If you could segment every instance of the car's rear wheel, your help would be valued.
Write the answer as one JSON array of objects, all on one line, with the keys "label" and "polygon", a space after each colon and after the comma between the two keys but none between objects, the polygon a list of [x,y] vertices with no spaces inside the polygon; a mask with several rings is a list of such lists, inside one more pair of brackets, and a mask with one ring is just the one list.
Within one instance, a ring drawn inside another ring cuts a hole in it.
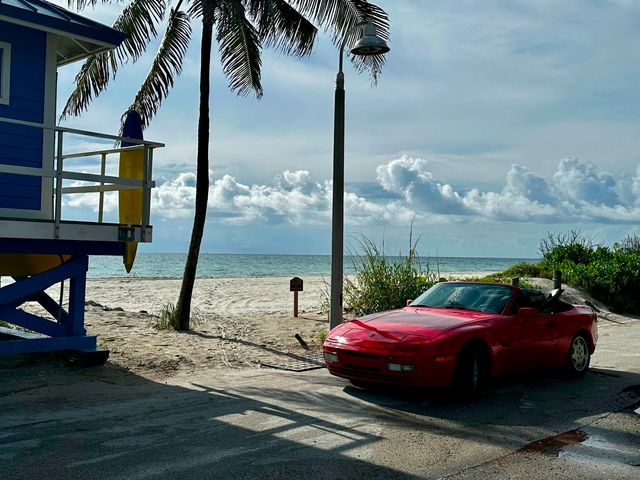
[{"label": "car's rear wheel", "polygon": [[484,382],[486,373],[486,360],[481,349],[476,346],[471,346],[462,350],[459,355],[457,360],[453,385],[455,394],[459,399],[468,400],[475,398]]},{"label": "car's rear wheel", "polygon": [[567,357],[566,368],[569,375],[573,377],[582,377],[588,369],[590,362],[590,352],[588,340],[584,334],[577,334],[572,340]]}]

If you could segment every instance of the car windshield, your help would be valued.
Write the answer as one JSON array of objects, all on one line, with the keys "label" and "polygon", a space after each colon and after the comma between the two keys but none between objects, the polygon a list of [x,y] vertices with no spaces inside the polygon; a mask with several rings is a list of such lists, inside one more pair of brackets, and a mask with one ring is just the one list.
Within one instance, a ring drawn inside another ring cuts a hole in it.
[{"label": "car windshield", "polygon": [[410,304],[412,306],[423,306],[427,307],[455,309],[478,311],[488,313],[502,313],[506,307],[512,294],[513,290],[508,286],[473,283],[437,283],[421,295]]}]

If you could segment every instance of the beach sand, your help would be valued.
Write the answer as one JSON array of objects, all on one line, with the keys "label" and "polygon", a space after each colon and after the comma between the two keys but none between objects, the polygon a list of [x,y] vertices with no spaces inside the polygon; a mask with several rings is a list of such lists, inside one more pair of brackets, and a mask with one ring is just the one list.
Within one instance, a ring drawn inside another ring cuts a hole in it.
[{"label": "beach sand", "polygon": [[[181,279],[147,279],[130,277],[106,279],[88,279],[87,286],[85,324],[89,335],[97,335],[99,347],[111,350],[110,361],[146,377],[159,379],[179,373],[189,373],[206,369],[258,367],[265,363],[291,363],[307,353],[295,337],[297,333],[308,345],[311,352],[319,352],[324,334],[328,329],[328,313],[322,309],[324,292],[328,291],[324,277],[304,277],[304,291],[299,294],[299,317],[293,318],[293,294],[289,290],[289,278],[279,277],[237,278],[197,278],[194,290],[191,331],[157,330],[158,316],[164,305],[177,302]],[[57,285],[47,291],[55,299],[59,298],[61,288]],[[481,275],[475,272],[455,274],[456,279]],[[29,304],[26,310],[43,313],[38,304]],[[67,301],[68,283],[63,291],[64,305]]]},{"label": "beach sand", "polygon": [[[87,284],[85,323],[88,334],[97,335],[99,347],[111,350],[110,361],[149,378],[160,379],[180,372],[187,373],[203,369],[257,367],[264,363],[278,363],[294,361],[307,352],[295,337],[296,333],[309,345],[310,351],[319,352],[323,333],[328,330],[328,315],[321,312],[322,295],[325,285],[323,277],[304,278],[304,291],[299,293],[299,317],[293,318],[293,294],[289,290],[289,277],[197,279],[193,294],[191,331],[157,330],[158,316],[164,305],[177,302],[181,279],[145,279],[132,277],[107,279],[88,279]],[[61,286],[57,285],[46,291],[53,299],[59,299]],[[30,303],[25,307],[29,311],[40,314],[44,313],[38,304]],[[63,305],[68,306],[68,282],[63,293]]]}]

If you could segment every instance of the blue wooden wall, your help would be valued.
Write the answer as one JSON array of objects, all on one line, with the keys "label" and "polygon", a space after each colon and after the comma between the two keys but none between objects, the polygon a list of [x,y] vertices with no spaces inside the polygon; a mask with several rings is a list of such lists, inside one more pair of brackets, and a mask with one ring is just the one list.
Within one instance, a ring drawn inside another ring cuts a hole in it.
[{"label": "blue wooden wall", "polygon": [[[10,97],[10,105],[0,105],[0,117],[43,123],[44,115],[44,88],[46,44],[46,36],[44,32],[0,21],[0,41],[11,44]],[[40,168],[42,164],[43,131],[32,127],[13,125],[0,122],[0,163]],[[0,209],[41,210],[41,178],[0,173]]]}]

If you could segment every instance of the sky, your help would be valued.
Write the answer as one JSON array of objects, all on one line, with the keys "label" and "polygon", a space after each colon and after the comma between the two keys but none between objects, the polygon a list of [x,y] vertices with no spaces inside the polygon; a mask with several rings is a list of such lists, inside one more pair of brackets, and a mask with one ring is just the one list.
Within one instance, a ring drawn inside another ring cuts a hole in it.
[{"label": "sky", "polygon": [[[355,248],[362,234],[383,245],[392,253],[407,252],[411,233],[420,254],[436,256],[537,257],[540,240],[549,232],[563,233],[576,228],[595,241],[609,246],[629,234],[640,234],[640,89],[636,88],[640,72],[640,3],[629,0],[480,0],[380,0],[376,3],[387,11],[391,22],[390,53],[377,85],[345,62],[346,116],[345,165],[345,239],[347,248]],[[263,99],[239,97],[230,90],[216,53],[212,63],[211,131],[212,135],[209,209],[202,251],[216,253],[261,253],[330,254],[333,101],[338,54],[329,34],[322,32],[312,55],[302,60],[263,50]],[[154,241],[141,251],[184,252],[188,248],[194,204],[200,30],[196,22],[182,75],[144,136],[167,144],[154,155],[155,188],[152,203]],[[108,88],[81,117],[63,121],[61,125],[116,134],[121,114],[131,101],[152,60],[157,41],[137,63],[123,66]],[[66,198],[64,214],[74,218],[96,217],[96,196],[77,195]],[[59,69],[58,113],[72,90],[79,63]],[[114,3],[83,11],[86,16],[110,25],[122,5]],[[115,215],[117,203],[113,196],[105,202],[109,215]],[[77,164],[78,169],[89,171],[92,166]]]}]

